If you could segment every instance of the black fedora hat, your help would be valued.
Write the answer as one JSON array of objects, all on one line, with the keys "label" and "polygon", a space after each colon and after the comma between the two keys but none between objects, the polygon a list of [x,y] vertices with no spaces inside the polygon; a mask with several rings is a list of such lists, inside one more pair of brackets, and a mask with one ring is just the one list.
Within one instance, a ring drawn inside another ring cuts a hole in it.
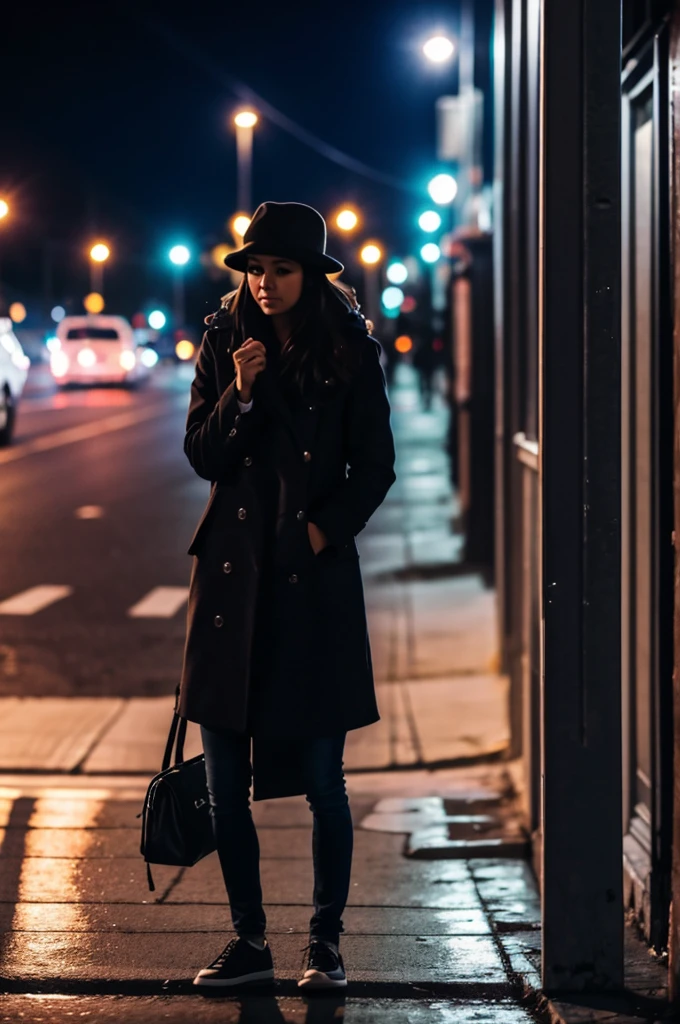
[{"label": "black fedora hat", "polygon": [[344,268],[342,264],[326,254],[326,224],[321,214],[307,204],[265,202],[258,207],[245,234],[243,247],[225,257],[224,262],[230,269],[246,272],[248,255],[262,255],[276,256],[296,261],[307,267],[317,268],[327,274],[341,272]]}]

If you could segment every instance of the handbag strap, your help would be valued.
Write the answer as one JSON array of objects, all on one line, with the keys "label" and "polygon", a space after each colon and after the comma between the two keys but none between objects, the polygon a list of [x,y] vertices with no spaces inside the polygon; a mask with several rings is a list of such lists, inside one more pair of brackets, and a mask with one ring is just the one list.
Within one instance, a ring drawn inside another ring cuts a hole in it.
[{"label": "handbag strap", "polygon": [[[163,757],[162,767],[161,770],[164,771],[169,768],[171,763],[176,764],[182,763],[184,759],[184,748],[187,726],[187,719],[180,716],[177,710],[179,694],[179,686],[176,693],[175,707],[173,713],[173,717]],[[175,747],[175,755],[173,761],[173,747]]]}]

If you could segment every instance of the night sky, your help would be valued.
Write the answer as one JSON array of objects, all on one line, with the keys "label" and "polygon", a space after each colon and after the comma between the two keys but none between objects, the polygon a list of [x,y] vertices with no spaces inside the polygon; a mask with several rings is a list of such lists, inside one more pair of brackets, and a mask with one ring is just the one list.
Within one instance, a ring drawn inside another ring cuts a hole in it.
[{"label": "night sky", "polygon": [[[87,282],[86,242],[96,234],[111,242],[115,257],[107,268],[107,296],[127,315],[153,295],[161,301],[170,293],[165,254],[170,243],[184,241],[196,252],[227,237],[224,225],[236,206],[236,152],[230,116],[251,90],[301,129],[393,180],[393,184],[376,181],[331,162],[289,134],[266,113],[255,132],[254,201],[306,201],[329,216],[339,203],[352,202],[365,214],[362,236],[380,237],[396,255],[415,249],[417,215],[429,205],[424,185],[436,169],[434,104],[437,95],[457,89],[456,66],[434,67],[424,60],[420,45],[435,29],[457,34],[457,5],[397,0],[356,0],[333,6],[319,2],[222,4],[200,0],[195,3],[20,5],[3,13],[2,157],[0,161],[0,194],[8,196],[13,211],[0,236],[0,277],[19,297],[40,302],[51,266],[49,289],[55,302],[83,292]],[[211,282],[196,262],[189,281],[191,308],[197,313],[225,289],[220,281]]]}]

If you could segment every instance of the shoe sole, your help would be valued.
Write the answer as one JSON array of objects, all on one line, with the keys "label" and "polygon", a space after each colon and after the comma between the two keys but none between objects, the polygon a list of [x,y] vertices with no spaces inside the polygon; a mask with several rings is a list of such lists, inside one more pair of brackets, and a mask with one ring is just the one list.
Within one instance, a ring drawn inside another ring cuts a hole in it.
[{"label": "shoe sole", "polygon": [[346,977],[342,979],[333,979],[322,972],[310,971],[298,983],[298,988],[312,990],[321,990],[348,986]]},{"label": "shoe sole", "polygon": [[205,977],[198,976],[194,979],[193,984],[200,987],[233,987],[249,983],[274,980],[274,969],[257,972],[229,979]]}]

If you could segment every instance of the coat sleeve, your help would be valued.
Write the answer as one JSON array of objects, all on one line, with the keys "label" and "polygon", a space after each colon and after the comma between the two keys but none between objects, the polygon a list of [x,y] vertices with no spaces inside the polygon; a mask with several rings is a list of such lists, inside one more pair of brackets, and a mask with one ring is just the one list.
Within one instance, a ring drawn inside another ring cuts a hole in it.
[{"label": "coat sleeve", "polygon": [[191,391],[184,443],[184,450],[192,467],[199,476],[212,482],[219,480],[226,470],[248,455],[255,436],[262,428],[263,412],[256,402],[250,412],[240,414],[235,379],[231,381],[222,395],[218,395],[218,387],[214,346],[214,332],[206,331],[199,350]]},{"label": "coat sleeve", "polygon": [[338,545],[346,543],[359,533],[382,502],[396,478],[394,470],[395,455],[394,444],[390,423],[390,409],[377,344],[370,339],[364,352],[361,367],[351,387],[349,402],[347,430],[347,453],[348,471],[343,483],[329,498],[309,510],[309,519],[321,529],[331,544]]}]

